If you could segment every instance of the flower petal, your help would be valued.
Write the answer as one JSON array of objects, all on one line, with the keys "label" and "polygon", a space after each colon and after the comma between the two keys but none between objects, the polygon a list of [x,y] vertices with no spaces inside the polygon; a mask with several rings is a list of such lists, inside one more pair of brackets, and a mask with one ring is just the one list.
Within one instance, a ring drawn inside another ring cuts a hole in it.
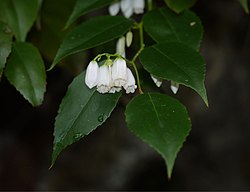
[{"label": "flower petal", "polygon": [[123,59],[117,59],[112,66],[112,80],[114,84],[114,86],[116,86],[120,87],[126,84],[127,80],[127,70],[126,61]]},{"label": "flower petal", "polygon": [[111,76],[109,67],[106,65],[102,65],[99,69],[99,74],[97,86],[97,91],[101,93],[105,93],[109,92],[110,88],[111,88],[110,83],[111,85]]},{"label": "flower petal", "polygon": [[88,66],[86,72],[85,79],[85,83],[90,89],[97,85],[98,80],[99,68],[99,67],[96,61],[91,61]]},{"label": "flower petal", "polygon": [[145,1],[143,0],[134,0],[133,3],[134,13],[137,14],[142,14],[144,11],[145,5]]},{"label": "flower petal", "polygon": [[137,85],[135,85],[135,79],[130,69],[128,67],[127,69],[127,82],[124,86],[124,90],[125,89],[127,94],[130,93],[134,93],[137,87]]}]

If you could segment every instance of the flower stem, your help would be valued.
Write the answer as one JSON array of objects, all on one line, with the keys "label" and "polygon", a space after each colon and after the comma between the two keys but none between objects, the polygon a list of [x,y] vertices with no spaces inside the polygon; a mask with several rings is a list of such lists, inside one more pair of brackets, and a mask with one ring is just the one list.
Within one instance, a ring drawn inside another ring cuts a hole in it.
[{"label": "flower stem", "polygon": [[142,88],[141,87],[139,75],[135,62],[131,61],[130,63],[131,63],[134,69],[136,74],[136,78],[138,86],[139,92],[141,94],[143,94]]},{"label": "flower stem", "polygon": [[143,24],[141,21],[138,25],[140,40],[140,48],[134,56],[130,62],[132,65],[135,71],[136,75],[137,82],[140,95],[141,94],[143,94],[143,92],[141,87],[139,75],[138,70],[135,63],[136,60],[139,56],[143,50],[145,46],[144,44],[143,29]]},{"label": "flower stem", "polygon": [[148,11],[151,11],[153,6],[152,4],[152,0],[148,0],[148,4],[147,2],[148,7]]}]

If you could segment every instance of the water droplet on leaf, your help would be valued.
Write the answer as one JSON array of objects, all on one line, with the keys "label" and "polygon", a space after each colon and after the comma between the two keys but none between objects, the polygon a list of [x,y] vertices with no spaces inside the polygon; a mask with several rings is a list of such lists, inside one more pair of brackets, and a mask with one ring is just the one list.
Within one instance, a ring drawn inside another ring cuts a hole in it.
[{"label": "water droplet on leaf", "polygon": [[83,135],[82,133],[76,133],[74,136],[75,141],[76,140],[80,139]]},{"label": "water droplet on leaf", "polygon": [[105,114],[104,113],[98,117],[98,121],[101,122],[105,121],[104,120]]}]

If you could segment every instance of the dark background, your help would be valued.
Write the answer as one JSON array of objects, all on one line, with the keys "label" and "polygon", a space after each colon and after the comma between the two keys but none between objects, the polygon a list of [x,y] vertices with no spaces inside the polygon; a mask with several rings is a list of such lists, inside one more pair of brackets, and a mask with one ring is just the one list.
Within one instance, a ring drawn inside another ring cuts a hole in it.
[{"label": "dark background", "polygon": [[[60,103],[72,78],[83,69],[88,60],[85,53],[73,57],[52,71],[47,73],[47,90],[43,106],[33,108],[3,77],[0,84],[0,190],[250,190],[250,84],[250,16],[244,13],[237,0],[198,0],[198,2],[192,9],[202,20],[205,31],[201,52],[207,64],[206,84],[210,107],[206,108],[200,97],[193,91],[182,86],[175,97],[170,91],[168,82],[164,83],[162,91],[177,98],[186,105],[192,120],[192,130],[184,146],[178,155],[171,180],[167,179],[166,169],[163,159],[147,145],[130,133],[124,122],[124,103],[129,99],[123,97],[121,102],[113,112],[110,119],[102,126],[80,141],[65,150],[59,157],[54,167],[49,170],[52,149],[54,120]],[[53,37],[53,31],[46,30],[46,16],[42,16],[41,25],[51,39],[51,45],[46,44],[43,32],[33,28],[27,39],[37,45],[42,52],[48,67],[55,51],[53,41],[61,41]],[[49,6],[49,0],[45,1],[41,13],[45,15],[57,15],[57,20],[62,20],[68,17],[69,11],[56,8],[61,4],[55,0],[54,8]],[[67,0],[69,10],[72,9],[73,3]]]}]

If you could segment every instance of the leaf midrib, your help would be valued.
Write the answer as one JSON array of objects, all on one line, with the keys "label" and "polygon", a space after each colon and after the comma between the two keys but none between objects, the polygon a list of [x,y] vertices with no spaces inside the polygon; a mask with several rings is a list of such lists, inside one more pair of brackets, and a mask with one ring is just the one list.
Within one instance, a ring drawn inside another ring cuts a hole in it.
[{"label": "leaf midrib", "polygon": [[172,31],[173,31],[173,33],[176,37],[179,42],[181,42],[181,40],[176,31],[171,22],[169,21],[164,12],[163,9],[160,9],[160,13],[167,22],[167,23]]},{"label": "leaf midrib", "polygon": [[35,105],[38,104],[37,97],[35,96],[37,96],[35,91],[34,88],[33,82],[28,71],[26,66],[22,60],[21,57],[22,59],[22,57],[16,47],[14,45],[14,48],[16,52],[18,58],[24,69],[23,72],[24,70],[25,75],[30,83],[31,86],[28,87],[30,87],[32,91],[31,91],[33,95],[34,98],[31,100],[36,99],[34,100],[35,104],[34,102]]},{"label": "leaf midrib", "polygon": [[[171,62],[177,66],[177,68],[181,70],[188,78],[191,82],[189,83],[192,84],[191,83],[195,85],[195,82],[194,84],[193,79],[188,73],[184,72],[186,71],[182,69],[181,66],[180,67],[178,63],[177,63],[170,57],[165,54],[159,49],[154,46],[151,47],[157,51],[167,59]],[[182,83],[186,85],[183,81]],[[188,86],[192,86],[190,85],[188,85]]]},{"label": "leaf midrib", "polygon": [[86,99],[86,103],[78,113],[75,117],[72,123],[70,125],[69,123],[69,127],[68,125],[69,129],[67,129],[61,138],[57,143],[61,143],[72,129],[74,128],[76,123],[83,112],[87,110],[85,109],[88,107],[86,107],[91,99],[92,99],[93,96],[96,91],[93,91],[89,96],[87,100]]}]

